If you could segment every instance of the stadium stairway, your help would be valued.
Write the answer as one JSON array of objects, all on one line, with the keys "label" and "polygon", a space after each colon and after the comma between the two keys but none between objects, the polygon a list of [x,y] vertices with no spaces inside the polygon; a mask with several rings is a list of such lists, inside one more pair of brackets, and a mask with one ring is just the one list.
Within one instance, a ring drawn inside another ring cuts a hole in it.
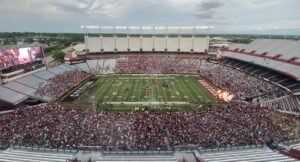
[{"label": "stadium stairway", "polygon": [[2,152],[0,152],[0,162],[43,162],[65,162],[74,158],[72,154],[61,153],[45,152],[39,152],[23,150],[9,149]]},{"label": "stadium stairway", "polygon": [[209,152],[203,153],[203,156],[206,162],[267,162],[265,161],[272,162],[290,162],[299,161],[295,159],[288,156],[286,156],[275,151],[275,152],[268,148],[257,148],[255,149],[249,149],[235,150],[227,151]]}]

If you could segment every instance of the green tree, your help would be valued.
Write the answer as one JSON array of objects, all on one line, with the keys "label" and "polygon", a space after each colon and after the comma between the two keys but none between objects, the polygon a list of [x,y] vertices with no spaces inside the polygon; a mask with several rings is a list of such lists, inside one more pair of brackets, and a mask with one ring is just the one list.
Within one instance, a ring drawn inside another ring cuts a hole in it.
[{"label": "green tree", "polygon": [[25,38],[24,42],[25,40],[25,42],[30,44],[34,42],[33,38],[28,37],[30,38]]},{"label": "green tree", "polygon": [[5,45],[9,45],[10,43],[8,39],[4,39],[3,44]]},{"label": "green tree", "polygon": [[63,63],[64,61],[64,59],[65,53],[59,50],[54,51],[52,52],[52,56],[54,59],[55,60],[60,63]]}]

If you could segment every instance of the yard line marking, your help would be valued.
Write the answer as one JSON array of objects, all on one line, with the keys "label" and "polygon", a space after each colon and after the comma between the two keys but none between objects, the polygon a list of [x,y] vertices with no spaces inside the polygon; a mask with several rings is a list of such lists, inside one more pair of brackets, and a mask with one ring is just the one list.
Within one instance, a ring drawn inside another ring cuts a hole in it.
[{"label": "yard line marking", "polygon": [[130,91],[131,91],[132,87],[133,80],[126,80],[131,82],[130,83],[129,89],[127,93],[125,98],[127,99]]}]

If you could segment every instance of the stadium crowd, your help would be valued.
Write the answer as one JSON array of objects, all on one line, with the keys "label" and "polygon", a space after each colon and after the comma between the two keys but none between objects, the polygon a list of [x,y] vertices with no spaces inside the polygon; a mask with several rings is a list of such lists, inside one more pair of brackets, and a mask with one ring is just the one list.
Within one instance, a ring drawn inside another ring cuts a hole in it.
[{"label": "stadium crowd", "polygon": [[81,82],[85,79],[91,75],[85,72],[81,71],[80,71],[77,69],[70,71],[63,72],[65,73],[58,74],[52,78],[51,79],[47,84],[40,85],[36,91],[35,92],[36,95],[44,96],[57,97],[61,96],[62,95]]},{"label": "stadium crowd", "polygon": [[[0,140],[9,139],[12,145],[17,145],[53,148],[78,148],[84,146],[99,146],[104,150],[156,150],[159,148],[162,150],[173,148],[175,146],[182,146],[195,145],[204,148],[234,146],[243,145],[262,144],[269,139],[280,142],[294,138],[299,135],[289,132],[293,129],[285,129],[290,125],[295,126],[294,122],[300,119],[294,115],[284,119],[279,115],[274,119],[269,117],[274,113],[280,113],[263,108],[259,108],[246,104],[241,104],[235,103],[222,108],[204,108],[196,111],[186,112],[148,113],[143,112],[117,113],[105,112],[88,109],[77,109],[65,108],[55,103],[53,104],[44,104],[36,106],[19,108],[12,112],[0,115]],[[275,120],[285,120],[285,125],[277,125]]]},{"label": "stadium crowd", "polygon": [[199,70],[199,66],[200,62],[199,60],[191,59],[178,59],[168,56],[155,56],[157,57],[151,56],[153,57],[147,57],[125,58],[121,58],[117,59],[116,72],[117,73],[139,74],[197,74]]},{"label": "stadium crowd", "polygon": [[[229,105],[220,108],[208,107],[203,108],[196,111],[182,112],[149,113],[135,112],[126,113],[116,112],[105,112],[88,109],[76,109],[79,107],[66,108],[56,103],[39,105],[30,107],[21,107],[10,113],[0,114],[0,140],[9,140],[11,144],[16,145],[53,148],[69,148],[74,149],[87,146],[99,146],[104,150],[155,150],[159,149],[164,150],[180,146],[188,146],[192,145],[199,146],[203,148],[210,148],[245,145],[262,144],[271,139],[278,142],[298,138],[300,133],[288,127],[299,127],[299,117],[292,115],[286,116],[268,109],[257,107],[244,102],[234,102]],[[166,73],[173,73],[200,74],[218,86],[235,95],[236,100],[246,100],[251,97],[260,95],[262,99],[268,99],[277,97],[286,93],[285,91],[265,81],[261,80],[228,67],[203,61],[190,59],[178,59],[166,56],[159,56],[147,58],[120,58],[117,60],[116,73],[145,73],[149,74]],[[45,96],[59,97],[86,78],[90,76],[90,74],[78,70],[75,70],[59,74],[50,80],[48,84],[41,85],[36,92],[38,95]]]},{"label": "stadium crowd", "polygon": [[235,100],[246,100],[252,97],[260,96],[260,100],[267,100],[276,98],[284,95],[288,92],[268,82],[250,75],[248,75],[239,71],[226,66],[223,66],[219,64],[210,63],[203,60],[200,66],[199,71],[201,75],[207,78],[211,81],[216,85],[222,88],[235,95]]}]

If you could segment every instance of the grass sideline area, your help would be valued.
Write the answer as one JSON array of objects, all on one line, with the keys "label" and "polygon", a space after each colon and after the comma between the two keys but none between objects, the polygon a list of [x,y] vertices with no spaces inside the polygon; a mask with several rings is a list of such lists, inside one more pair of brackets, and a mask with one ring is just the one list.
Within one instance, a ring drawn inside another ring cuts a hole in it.
[{"label": "grass sideline area", "polygon": [[211,102],[215,101],[212,95],[198,82],[197,77],[193,76],[133,76],[127,75],[129,76],[103,76],[99,77],[95,84],[94,88],[87,93],[81,95],[75,102],[84,102],[82,101],[95,102],[99,101],[108,102],[173,102],[188,102],[207,101]]}]

